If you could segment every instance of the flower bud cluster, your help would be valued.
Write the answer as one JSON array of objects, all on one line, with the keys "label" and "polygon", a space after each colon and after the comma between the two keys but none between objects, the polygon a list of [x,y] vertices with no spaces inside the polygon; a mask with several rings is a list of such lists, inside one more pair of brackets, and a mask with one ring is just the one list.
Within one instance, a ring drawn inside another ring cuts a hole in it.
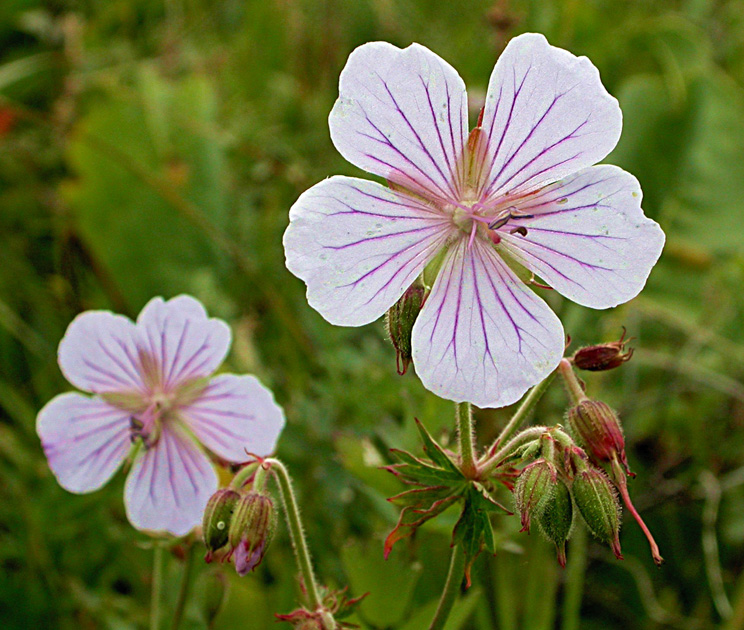
[{"label": "flower bud cluster", "polygon": [[230,488],[224,488],[217,491],[210,499],[205,510],[203,520],[203,539],[207,548],[206,561],[210,563],[217,554],[222,562],[233,557],[237,573],[242,576],[253,570],[261,563],[275,532],[277,524],[277,515],[272,498],[264,489],[252,489],[246,492],[239,492]]},{"label": "flower bud cluster", "polygon": [[595,537],[612,548],[617,557],[621,558],[619,538],[620,520],[620,506],[614,487],[606,475],[599,469],[590,464],[588,455],[558,426],[545,432],[539,439],[540,446],[538,458],[523,469],[514,488],[515,500],[524,531],[529,531],[532,521],[536,522],[541,532],[556,546],[559,563],[564,567],[566,562],[565,545],[570,536],[577,512]]},{"label": "flower bud cluster", "polygon": [[[612,494],[614,502],[618,503],[616,495],[619,492],[627,509],[637,522],[648,539],[654,561],[659,566],[663,561],[657,545],[650,531],[633,505],[627,486],[627,476],[636,476],[630,472],[626,455],[623,431],[617,414],[604,402],[584,398],[576,403],[568,412],[567,417],[570,430],[577,440],[585,449],[590,460],[595,467],[595,474],[581,474],[581,491],[587,498],[594,497],[599,501],[600,493]],[[620,518],[608,508],[606,514],[602,515],[600,509],[592,516],[582,515],[592,531],[597,537],[611,545],[616,555],[620,557],[619,543],[608,532],[615,529],[614,522]],[[604,466],[608,466],[611,482],[600,469]],[[604,499],[604,505],[609,506],[609,499]],[[578,495],[574,491],[574,498],[578,504]]]}]

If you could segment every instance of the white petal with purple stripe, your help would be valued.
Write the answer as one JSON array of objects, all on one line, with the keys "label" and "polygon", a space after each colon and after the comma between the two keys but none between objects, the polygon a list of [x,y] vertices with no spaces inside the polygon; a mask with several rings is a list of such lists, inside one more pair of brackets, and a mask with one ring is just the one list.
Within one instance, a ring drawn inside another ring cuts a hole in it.
[{"label": "white petal with purple stripe", "polygon": [[94,491],[104,485],[120,466],[130,449],[130,413],[119,409],[98,398],[92,398],[76,393],[65,393],[54,398],[39,412],[37,420],[37,431],[50,467],[62,487],[71,492],[82,493]]},{"label": "white petal with purple stripe", "polygon": [[511,40],[498,60],[490,79],[482,123],[488,146],[488,156],[481,177],[482,196],[487,198],[534,189],[594,164],[608,155],[619,139],[622,125],[622,116],[617,100],[608,93],[601,82],[597,68],[586,57],[576,57],[567,51],[549,45],[544,36],[537,34],[524,34]]},{"label": "white petal with purple stripe", "polygon": [[476,238],[469,249],[467,239],[463,238],[453,245],[446,257],[434,286],[415,324],[413,331],[413,358],[416,371],[425,387],[440,396],[458,402],[469,401],[480,407],[501,407],[515,402],[533,385],[546,377],[557,365],[563,355],[564,337],[562,324],[545,303],[519,280],[489,244]]},{"label": "white petal with purple stripe", "polygon": [[144,530],[168,532],[176,536],[185,535],[201,522],[208,499],[216,491],[218,483],[217,475],[208,458],[189,437],[180,432],[171,422],[163,425],[162,433],[155,447],[143,451],[137,458],[127,479],[125,490],[125,502],[128,519],[134,527]]},{"label": "white petal with purple stripe", "polygon": [[95,393],[143,391],[144,387],[140,369],[135,326],[128,318],[105,311],[88,311],[79,315],[72,321],[59,345],[58,360],[61,369],[67,380],[81,390]]},{"label": "white petal with purple stripe", "polygon": [[301,195],[290,211],[290,224],[284,236],[287,269],[307,283],[307,301],[330,322],[338,325],[359,326],[375,320],[391,307],[422,271],[427,263],[445,243],[453,228],[450,220],[439,211],[420,200],[395,192],[377,183],[353,178],[337,176],[320,182]]},{"label": "white petal with purple stripe", "polygon": [[635,177],[615,166],[601,165],[586,169],[544,189],[519,208],[521,213],[533,215],[533,218],[519,219],[513,223],[527,228],[526,236],[502,234],[502,246],[517,260],[542,278],[563,295],[580,304],[594,308],[608,308],[630,300],[641,291],[653,266],[660,256],[664,242],[664,233],[655,221],[645,217],[641,208],[641,188]]},{"label": "white petal with purple stripe", "polygon": [[337,149],[351,163],[420,194],[441,199],[456,199],[459,195],[459,170],[462,166],[460,159],[467,136],[467,96],[464,83],[454,68],[431,51],[415,43],[403,50],[385,42],[373,42],[361,46],[351,53],[340,78],[339,97],[329,117],[331,137]]},{"label": "white petal with purple stripe", "polygon": [[225,322],[216,318],[208,319],[201,303],[188,296],[180,296],[166,302],[161,298],[155,298],[148,303],[140,314],[137,321],[137,333],[138,347],[149,356],[149,362],[159,374],[158,379],[164,389],[169,390],[186,381],[206,377],[212,374],[223,361],[231,345],[231,331]]},{"label": "white petal with purple stripe", "polygon": [[233,462],[242,462],[249,459],[249,453],[265,457],[274,451],[277,439],[285,423],[283,411],[276,403],[272,393],[253,376],[244,375],[222,374],[212,379],[196,401],[179,410],[179,415],[198,439],[211,451],[223,459]]}]

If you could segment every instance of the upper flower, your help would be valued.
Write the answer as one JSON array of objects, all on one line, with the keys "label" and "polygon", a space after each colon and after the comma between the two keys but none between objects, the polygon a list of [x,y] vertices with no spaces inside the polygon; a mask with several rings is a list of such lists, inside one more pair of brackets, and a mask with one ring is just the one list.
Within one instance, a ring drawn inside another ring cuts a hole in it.
[{"label": "upper flower", "polygon": [[186,295],[166,301],[155,297],[145,307],[135,322],[107,311],[89,311],[81,314],[71,323],[59,346],[58,361],[67,381],[94,397],[69,392],[55,397],[38,413],[37,430],[50,466],[62,487],[74,493],[92,492],[107,482],[132,450],[132,445],[141,443],[126,483],[125,500],[128,518],[135,527],[184,535],[200,522],[208,500],[218,487],[217,474],[199,443],[220,458],[232,462],[246,461],[247,453],[270,455],[284,424],[284,415],[271,394],[255,377],[224,374],[209,378],[226,356],[232,339],[229,327],[221,320],[208,318],[202,304]]},{"label": "upper flower", "polygon": [[568,298],[591,308],[608,308],[637,296],[660,254],[665,237],[657,224],[642,215],[640,186],[633,176],[614,166],[592,166],[614,148],[621,132],[621,113],[616,100],[607,93],[592,62],[549,45],[542,35],[528,34],[513,38],[496,64],[489,83],[485,106],[474,130],[469,135],[465,83],[448,63],[417,43],[403,50],[379,41],[355,49],[342,72],[338,99],[329,117],[332,141],[351,163],[387,179],[389,186],[349,177],[332,177],[310,188],[294,203],[284,241],[288,269],[307,283],[308,302],[332,324],[359,326],[373,321],[390,308],[436,256],[438,275],[412,332],[413,361],[424,386],[446,398],[492,408],[512,403],[555,368],[563,354],[564,336],[560,320],[512,269],[518,262]]}]

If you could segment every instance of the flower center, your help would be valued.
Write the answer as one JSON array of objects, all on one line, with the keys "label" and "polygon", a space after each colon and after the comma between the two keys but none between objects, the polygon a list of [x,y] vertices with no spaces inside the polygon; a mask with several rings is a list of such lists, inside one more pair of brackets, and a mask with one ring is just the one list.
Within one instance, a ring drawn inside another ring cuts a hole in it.
[{"label": "flower center", "polygon": [[155,445],[160,437],[163,422],[167,420],[169,413],[174,405],[175,394],[157,390],[148,397],[148,405],[145,410],[140,413],[132,415],[130,419],[130,437],[133,442],[140,438],[146,449]]}]

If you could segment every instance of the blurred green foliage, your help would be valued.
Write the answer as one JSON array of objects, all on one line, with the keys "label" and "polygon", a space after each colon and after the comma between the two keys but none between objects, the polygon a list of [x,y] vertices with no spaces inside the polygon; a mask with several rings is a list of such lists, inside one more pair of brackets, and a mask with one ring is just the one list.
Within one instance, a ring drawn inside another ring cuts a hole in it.
[{"label": "blurred green foliage", "polygon": [[[499,553],[476,561],[473,586],[454,610],[449,629],[744,628],[744,308],[744,4],[739,0],[467,0],[443,2],[424,0],[4,0],[0,5],[0,624],[1,628],[132,629],[146,625],[152,555],[146,538],[127,525],[122,506],[123,475],[94,495],[72,496],[56,486],[33,429],[37,409],[68,387],[55,364],[55,348],[70,320],[84,308],[109,308],[132,316],[152,296],[192,293],[233,326],[235,342],[226,370],[254,372],[275,391],[290,419],[278,452],[294,473],[318,572],[327,585],[371,593],[355,617],[365,628],[419,630],[431,617],[446,571],[454,512],[427,524],[409,547],[400,542],[388,563],[382,561],[382,541],[397,519],[386,497],[400,491],[394,479],[378,467],[390,462],[390,446],[417,450],[414,415],[444,441],[452,434],[453,408],[424,391],[412,375],[400,379],[380,322],[360,329],[333,328],[305,304],[303,284],[284,269],[281,239],[290,205],[305,188],[333,173],[360,174],[337,154],[330,141],[326,119],[337,93],[337,77],[351,49],[365,41],[421,42],[455,65],[474,95],[483,94],[495,60],[509,38],[523,31],[542,31],[552,43],[591,57],[625,113],[624,137],[608,160],[633,172],[644,186],[644,209],[668,232],[667,248],[641,297],[611,312],[592,312],[547,294],[577,345],[615,339],[626,325],[638,350],[632,361],[615,372],[588,377],[588,390],[617,408],[625,422],[637,505],[659,540],[668,564],[656,572],[641,534],[630,522],[622,534],[623,563],[579,533],[569,545],[569,569],[561,573],[547,543],[517,532],[517,518],[496,517]],[[245,578],[196,563],[197,584],[183,628],[274,628],[273,613],[290,611],[298,604],[292,556],[284,530],[257,573]],[[556,384],[537,410],[540,423],[560,423],[566,400]],[[485,444],[507,420],[508,409],[478,412],[478,433]],[[183,566],[182,547],[167,560],[167,606],[172,606]],[[226,586],[230,595],[214,616]]]}]

